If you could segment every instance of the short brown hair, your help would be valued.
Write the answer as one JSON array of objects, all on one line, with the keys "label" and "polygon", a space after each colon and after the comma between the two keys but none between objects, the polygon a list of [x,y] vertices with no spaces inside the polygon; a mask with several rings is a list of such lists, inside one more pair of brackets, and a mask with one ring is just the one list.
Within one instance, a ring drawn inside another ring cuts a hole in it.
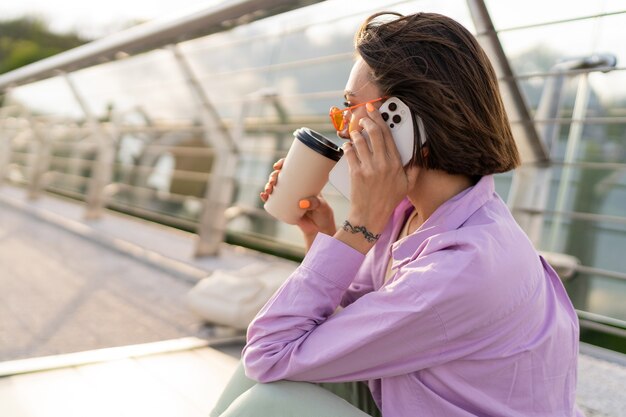
[{"label": "short brown hair", "polygon": [[[438,169],[453,174],[467,175],[473,178],[511,170],[521,163],[519,155],[500,94],[495,73],[488,58],[473,35],[459,23],[448,17],[432,13],[421,13],[405,16],[391,12],[381,12],[368,17],[357,33],[355,39],[356,51],[372,70],[371,77],[386,95],[398,97],[423,119],[427,137],[428,157],[424,159],[420,147],[416,145],[413,162],[429,169]],[[385,15],[394,19],[379,19]]]}]

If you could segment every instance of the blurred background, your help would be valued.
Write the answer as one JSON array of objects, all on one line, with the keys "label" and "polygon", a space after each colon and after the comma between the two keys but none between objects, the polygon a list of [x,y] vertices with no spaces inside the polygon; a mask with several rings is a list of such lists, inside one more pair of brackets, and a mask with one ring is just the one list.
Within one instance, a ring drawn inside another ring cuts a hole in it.
[{"label": "blurred background", "polygon": [[[626,66],[626,0],[509,0],[315,1],[272,2],[268,1],[117,1],[88,3],[71,0],[26,0],[0,3],[0,190],[22,189],[31,201],[46,195],[84,206],[86,219],[97,219],[110,210],[188,232],[199,238],[193,250],[197,258],[216,255],[221,241],[293,260],[303,257],[303,243],[297,228],[277,222],[264,212],[258,196],[276,160],[287,153],[294,129],[306,125],[334,139],[327,111],[342,102],[343,88],[353,61],[353,34],[365,17],[376,11],[391,10],[407,14],[419,11],[440,12],[459,21],[480,38],[496,68],[524,163],[517,171],[496,176],[497,190],[536,245],[559,269],[581,320],[582,341],[626,354]],[[323,193],[336,209],[336,220],[344,217],[349,204],[329,185]],[[239,15],[222,12],[242,8]]]}]

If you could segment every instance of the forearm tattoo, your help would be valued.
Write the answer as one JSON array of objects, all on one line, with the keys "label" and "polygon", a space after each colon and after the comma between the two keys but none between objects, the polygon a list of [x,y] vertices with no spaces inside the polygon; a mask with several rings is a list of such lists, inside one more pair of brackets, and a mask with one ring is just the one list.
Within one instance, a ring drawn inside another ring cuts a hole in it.
[{"label": "forearm tattoo", "polygon": [[355,226],[351,225],[347,219],[343,225],[343,230],[347,231],[354,234],[361,233],[363,234],[366,240],[370,243],[374,243],[380,238],[380,234],[375,235],[367,230],[365,226]]}]

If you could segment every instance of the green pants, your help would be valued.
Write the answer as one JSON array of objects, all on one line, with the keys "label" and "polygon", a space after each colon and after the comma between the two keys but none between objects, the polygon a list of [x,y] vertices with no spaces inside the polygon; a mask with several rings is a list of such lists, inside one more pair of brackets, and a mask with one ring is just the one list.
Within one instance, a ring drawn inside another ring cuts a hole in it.
[{"label": "green pants", "polygon": [[372,398],[367,386],[361,382],[315,384],[304,382],[280,381],[269,383],[258,383],[246,377],[241,362],[209,416],[212,417],[381,417],[381,414]]}]

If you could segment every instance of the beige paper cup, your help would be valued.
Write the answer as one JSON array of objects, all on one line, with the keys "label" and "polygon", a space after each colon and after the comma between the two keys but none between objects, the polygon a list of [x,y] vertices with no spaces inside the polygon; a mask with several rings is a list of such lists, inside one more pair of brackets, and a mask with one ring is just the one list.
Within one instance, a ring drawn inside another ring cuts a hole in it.
[{"label": "beige paper cup", "polygon": [[305,198],[318,195],[328,180],[329,172],[335,165],[342,155],[341,149],[322,135],[308,128],[299,128],[294,133],[294,140],[289,150],[273,190],[264,206],[265,210],[275,218],[289,224],[295,224],[305,214],[306,210],[299,207],[299,201]]}]

